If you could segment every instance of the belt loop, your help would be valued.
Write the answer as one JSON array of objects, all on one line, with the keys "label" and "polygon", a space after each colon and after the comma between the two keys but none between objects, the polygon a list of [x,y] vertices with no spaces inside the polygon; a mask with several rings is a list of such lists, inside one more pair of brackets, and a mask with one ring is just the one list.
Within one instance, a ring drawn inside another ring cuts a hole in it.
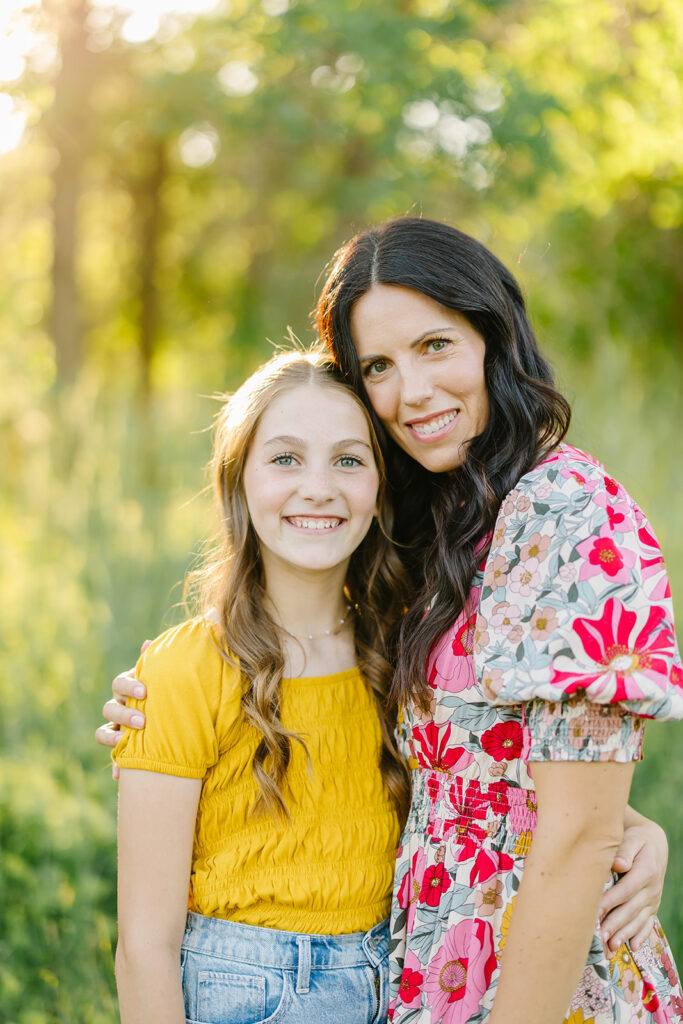
[{"label": "belt loop", "polygon": [[311,943],[310,936],[306,935],[301,935],[297,937],[297,942],[299,951],[297,980],[296,989],[296,994],[306,994],[309,992],[310,982],[311,958]]}]

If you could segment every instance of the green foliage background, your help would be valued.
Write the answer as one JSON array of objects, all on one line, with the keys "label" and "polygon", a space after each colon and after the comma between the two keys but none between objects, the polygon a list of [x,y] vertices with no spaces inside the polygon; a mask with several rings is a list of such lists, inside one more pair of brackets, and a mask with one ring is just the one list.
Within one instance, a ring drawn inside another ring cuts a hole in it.
[{"label": "green foliage background", "polygon": [[[683,330],[683,15],[677,0],[372,0],[233,0],[200,17],[170,15],[146,43],[125,41],[125,12],[76,0],[26,4],[11,23],[36,33],[23,75],[1,87],[29,117],[22,145],[0,156],[0,533],[3,553],[0,598],[0,1005],[7,1024],[111,1024],[116,1018],[113,971],[116,793],[92,735],[113,674],[134,661],[140,642],[182,614],[178,584],[213,523],[203,479],[215,393],[231,389],[291,328],[305,341],[319,274],[337,246],[355,230],[387,216],[415,212],[456,223],[490,245],[523,281],[538,332],[575,410],[572,440],[600,457],[648,511],[666,553],[679,614],[683,597],[683,472],[680,456]],[[683,825],[678,798],[683,782],[680,728],[650,726],[632,802],[667,828],[672,854],[662,918],[680,962],[683,958]],[[56,273],[52,258],[72,237],[73,274]]]}]

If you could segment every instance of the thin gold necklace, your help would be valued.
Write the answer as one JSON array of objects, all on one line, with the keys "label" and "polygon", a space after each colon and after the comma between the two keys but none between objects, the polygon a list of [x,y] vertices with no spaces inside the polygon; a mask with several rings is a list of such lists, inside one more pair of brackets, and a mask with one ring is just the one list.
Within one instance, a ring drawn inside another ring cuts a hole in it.
[{"label": "thin gold necklace", "polygon": [[329,636],[338,633],[349,617],[349,613],[353,610],[353,606],[349,603],[346,607],[344,617],[339,620],[336,625],[327,630],[314,634],[297,634],[287,629],[283,625],[281,628],[292,638],[300,640],[311,640],[325,636]]}]

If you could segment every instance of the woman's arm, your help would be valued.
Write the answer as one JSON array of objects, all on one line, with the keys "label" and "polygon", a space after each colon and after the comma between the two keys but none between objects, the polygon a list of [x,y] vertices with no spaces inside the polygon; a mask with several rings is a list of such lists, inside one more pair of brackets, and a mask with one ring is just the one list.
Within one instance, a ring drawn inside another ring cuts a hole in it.
[{"label": "woman's arm", "polygon": [[610,957],[624,941],[630,942],[632,949],[637,950],[650,933],[661,901],[668,856],[668,844],[665,832],[659,825],[627,806],[624,821],[624,836],[611,868],[623,876],[603,895],[600,906],[601,934],[606,952]]},{"label": "woman's arm", "polygon": [[501,975],[489,1024],[561,1024],[583,971],[597,920],[600,897],[613,860],[622,839],[625,811],[633,769],[633,763],[533,762],[532,769],[538,800],[538,824],[516,900],[501,964]]},{"label": "woman's arm", "polygon": [[118,900],[119,939],[116,954],[116,974],[122,1024],[184,1024],[185,1016],[180,967],[180,948],[186,919],[194,828],[202,781],[125,768],[121,772],[119,793]]}]

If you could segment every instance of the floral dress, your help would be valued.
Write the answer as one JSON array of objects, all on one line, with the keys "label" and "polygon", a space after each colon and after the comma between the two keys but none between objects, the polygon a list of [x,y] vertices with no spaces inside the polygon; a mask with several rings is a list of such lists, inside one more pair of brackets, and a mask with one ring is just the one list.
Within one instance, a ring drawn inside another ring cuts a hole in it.
[{"label": "floral dress", "polygon": [[[487,559],[474,579],[468,606],[433,649],[426,669],[433,696],[427,713],[411,705],[401,710],[399,740],[412,769],[413,799],[398,854],[392,907],[389,1018],[395,1024],[461,1024],[486,1021],[491,1010],[512,912],[536,825],[537,808],[529,761],[628,761],[640,759],[644,718],[683,718],[683,675],[674,633],[670,590],[660,550],[646,518],[625,491],[590,456],[563,444],[540,465],[523,477],[501,506]],[[645,944],[634,954],[625,943],[609,961],[605,957],[597,927],[581,980],[566,1014],[569,1024],[660,1024],[683,1021],[683,996],[669,947],[657,922]]]}]

